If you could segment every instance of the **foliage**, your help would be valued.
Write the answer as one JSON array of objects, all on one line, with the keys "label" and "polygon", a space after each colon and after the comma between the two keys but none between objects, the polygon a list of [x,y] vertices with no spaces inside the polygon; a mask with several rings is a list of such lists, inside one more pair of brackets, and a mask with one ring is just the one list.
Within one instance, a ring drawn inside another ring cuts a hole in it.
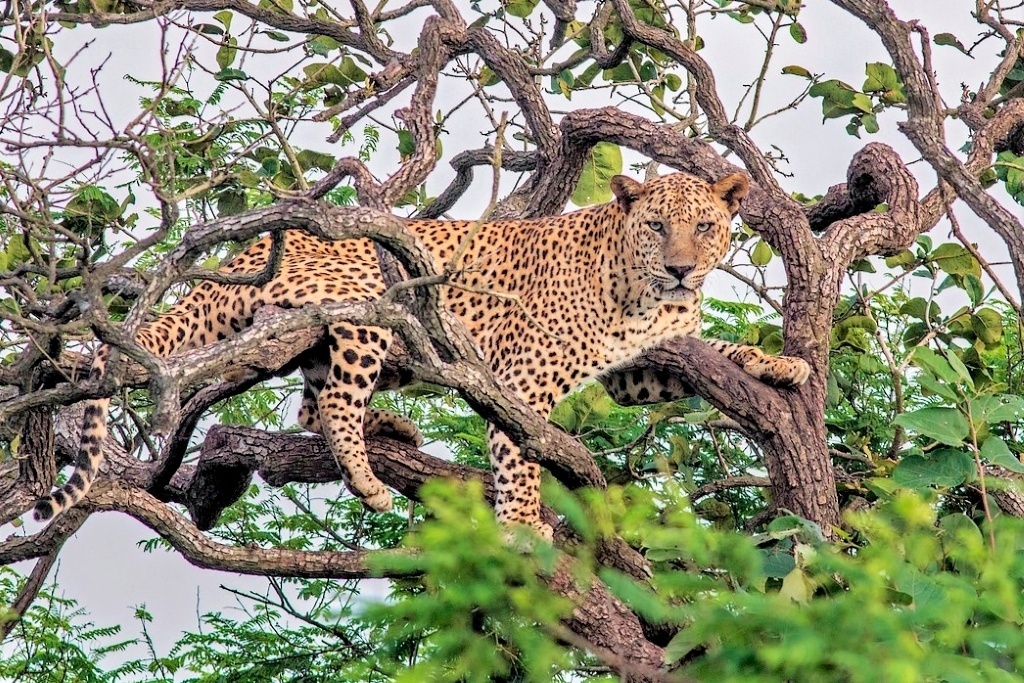
[{"label": "foliage", "polygon": [[[50,583],[0,648],[0,678],[23,681],[225,681],[612,680],[609,664],[567,636],[563,620],[573,607],[545,582],[557,571],[569,571],[580,588],[600,579],[638,615],[669,632],[665,663],[682,677],[720,681],[834,680],[1015,681],[1022,677],[1022,522],[1001,511],[1000,495],[1018,494],[1024,449],[1021,321],[990,263],[960,231],[949,208],[949,223],[895,254],[856,261],[846,273],[832,326],[816,339],[829,353],[824,435],[837,468],[844,527],[830,531],[770,507],[761,447],[699,396],[650,407],[621,408],[596,384],[585,385],[556,407],[550,420],[589,446],[611,487],[602,493],[546,487],[545,498],[580,538],[562,554],[534,539],[508,546],[477,486],[430,483],[419,502],[399,498],[390,514],[372,515],[337,487],[253,485],[223,516],[210,537],[240,547],[322,551],[406,549],[374,567],[405,573],[407,578],[370,582],[267,578],[264,591],[231,593],[245,611],[214,611],[162,653],[149,634],[162,625],[141,605],[131,626],[99,626]],[[150,272],[175,251],[187,229],[304,192],[348,157],[383,179],[380,166],[414,160],[423,145],[404,98],[425,81],[418,72],[389,80],[423,51],[404,36],[428,11],[421,3],[354,3],[356,17],[314,0],[269,0],[164,22],[154,52],[165,70],[155,77],[119,56],[111,61],[131,114],[110,116],[97,84],[104,65],[81,65],[116,23],[136,23],[140,6],[130,0],[28,4],[0,21],[0,119],[7,156],[0,166],[0,365],[11,386],[55,357],[61,345],[74,349],[131,311],[132,288],[103,290],[89,278],[123,269]],[[466,23],[500,45],[518,70],[466,48],[440,70],[442,97],[430,102],[425,150],[441,168],[467,151],[516,153],[511,165],[545,163],[525,98],[506,77],[525,74],[550,113],[597,102],[736,151],[755,127],[762,160],[782,177],[807,130],[884,139],[913,103],[898,64],[856,52],[823,68],[812,48],[837,38],[816,28],[800,0],[702,0],[690,3],[626,2],[635,19],[678,47],[674,54],[634,38],[610,2],[586,22],[585,10],[552,18],[560,3],[469,1]],[[704,300],[705,332],[779,354],[784,348],[780,252],[767,236],[740,225],[727,266],[736,295]],[[447,388],[419,386],[375,398],[376,405],[410,416],[460,464],[487,468],[485,423]],[[285,378],[221,402],[209,412],[220,423],[282,427],[299,382]],[[589,148],[570,201],[582,207],[611,199],[610,178],[631,163],[628,129]],[[922,55],[982,63],[1002,4],[967,9],[986,25],[977,41],[935,32]],[[1024,205],[1024,156],[1012,140],[975,177]],[[617,535],[643,551],[654,573],[641,583],[598,563],[600,541]],[[147,390],[116,396],[114,435],[129,445],[140,443],[151,406]],[[978,130],[957,128],[980,89],[935,92],[950,140],[970,154]],[[1024,59],[1011,56],[976,118],[987,121],[1023,94]],[[429,208],[440,195],[439,174],[412,184],[392,207],[410,214]],[[795,177],[793,198],[810,209],[835,179]],[[206,250],[195,264],[212,271],[246,246],[229,241]],[[0,566],[0,605],[12,604],[24,581],[15,571]],[[728,57],[716,74],[723,91],[691,65],[717,49]],[[341,183],[325,196],[333,204],[355,204],[355,187]],[[20,443],[3,424],[0,461],[9,463]],[[182,280],[162,294],[159,311],[194,283]],[[837,158],[838,145],[821,135],[820,158]],[[735,55],[754,41],[759,54],[747,65]],[[167,543],[152,538],[142,550],[166,553]],[[511,190],[512,171],[495,188]]]}]

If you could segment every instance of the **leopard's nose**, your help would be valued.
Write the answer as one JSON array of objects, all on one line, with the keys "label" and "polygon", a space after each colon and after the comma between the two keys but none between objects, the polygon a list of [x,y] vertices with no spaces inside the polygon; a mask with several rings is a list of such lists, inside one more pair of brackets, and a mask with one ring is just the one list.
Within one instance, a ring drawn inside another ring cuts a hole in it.
[{"label": "leopard's nose", "polygon": [[665,268],[669,274],[681,281],[694,270],[695,265],[666,265]]}]

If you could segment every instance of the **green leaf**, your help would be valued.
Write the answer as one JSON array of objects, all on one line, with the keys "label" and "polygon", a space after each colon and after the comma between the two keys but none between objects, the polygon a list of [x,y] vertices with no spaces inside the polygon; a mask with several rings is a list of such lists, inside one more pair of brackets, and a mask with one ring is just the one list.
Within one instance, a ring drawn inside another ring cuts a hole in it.
[{"label": "green leaf", "polygon": [[359,67],[351,57],[346,57],[342,62],[339,69],[345,81],[338,84],[344,86],[364,83],[368,74],[360,67]]},{"label": "green leaf", "polygon": [[876,116],[873,114],[866,114],[860,118],[866,132],[870,134],[878,133],[879,127]]},{"label": "green leaf", "polygon": [[204,35],[223,35],[225,32],[223,28],[211,24],[203,23],[192,25],[192,29]]},{"label": "green leaf", "polygon": [[406,129],[399,129],[397,132],[399,140],[397,149],[404,160],[405,159],[411,157],[415,150],[415,142],[411,133],[411,132]]},{"label": "green leaf", "polygon": [[341,47],[340,43],[336,40],[327,36],[319,35],[306,43],[307,48],[311,54],[322,56],[326,56],[332,51],[337,50]]},{"label": "green leaf", "polygon": [[956,37],[956,36],[950,33],[940,33],[933,36],[933,41],[936,45],[949,46],[954,47],[964,54],[968,54],[964,46]]},{"label": "green leaf", "polygon": [[960,401],[960,396],[948,385],[941,382],[931,375],[922,373],[918,378],[918,382],[923,389],[932,394],[940,396],[950,401],[955,402]]},{"label": "green leaf", "polygon": [[798,603],[805,603],[809,601],[814,592],[815,587],[813,581],[805,573],[801,568],[797,567],[784,577],[779,593],[780,595]]},{"label": "green leaf", "polygon": [[261,31],[271,39],[277,42],[287,42],[289,39],[287,35],[278,31],[270,30]]},{"label": "green leaf", "polygon": [[261,167],[257,172],[258,175],[269,178],[276,176],[281,171],[281,164],[278,158],[274,157],[266,157],[261,163]]},{"label": "green leaf", "polygon": [[890,66],[884,63],[877,62],[866,64],[866,71],[867,77],[863,86],[864,91],[870,93],[879,93],[885,103],[893,104],[906,102],[906,96],[904,92],[904,86],[895,70]]},{"label": "green leaf", "polygon": [[763,240],[759,240],[757,244],[751,252],[750,259],[752,264],[759,267],[765,266],[771,261],[773,254],[771,249],[767,243]]},{"label": "green leaf", "polygon": [[913,361],[916,366],[926,370],[936,377],[952,385],[958,384],[960,380],[959,376],[946,359],[946,358],[927,347],[916,347],[913,352]]},{"label": "green leaf", "polygon": [[702,641],[693,635],[693,630],[684,628],[674,635],[664,650],[664,658],[665,664],[672,664],[686,657],[689,653],[702,644]]},{"label": "green leaf", "polygon": [[539,0],[504,0],[504,10],[510,15],[522,18],[527,17],[532,13],[539,3]]},{"label": "green leaf", "polygon": [[991,308],[980,308],[971,317],[971,325],[973,330],[979,339],[987,346],[991,347],[1001,343],[1003,335],[1003,323],[1002,318],[998,312]]},{"label": "green leaf", "polygon": [[222,71],[228,68],[235,61],[237,54],[237,39],[234,37],[229,37],[226,42],[221,45],[216,54],[216,60]]},{"label": "green leaf", "polygon": [[243,80],[247,80],[248,76],[244,71],[233,68],[228,68],[220,71],[214,76],[216,80],[220,81]]},{"label": "green leaf", "polygon": [[246,193],[239,189],[229,189],[218,194],[217,201],[217,213],[220,218],[239,214],[245,211],[247,207],[247,200]]},{"label": "green leaf", "polygon": [[1024,420],[1024,397],[1011,394],[984,395],[973,399],[969,403],[972,419],[981,420],[990,424],[997,424],[1003,422],[1016,422]]},{"label": "green leaf", "polygon": [[793,22],[789,28],[789,32],[794,41],[799,44],[803,44],[807,42],[807,33],[805,28],[798,22]]},{"label": "green leaf", "polygon": [[980,264],[966,248],[956,243],[944,243],[936,248],[930,256],[931,261],[946,273],[952,275],[963,275],[972,274],[980,279],[981,273]]},{"label": "green leaf", "polygon": [[984,442],[980,450],[980,456],[990,463],[996,465],[1012,472],[1024,474],[1024,464],[1019,459],[1009,448],[1003,439],[995,436],[989,436]]},{"label": "green leaf", "polygon": [[887,267],[892,268],[901,267],[905,269],[913,267],[917,264],[917,259],[911,250],[903,250],[903,251],[893,256],[885,257],[885,263]]},{"label": "green leaf", "polygon": [[327,172],[331,170],[334,166],[336,161],[335,157],[329,154],[317,152],[312,150],[302,150],[296,154],[296,158],[304,171],[311,169],[316,169]]},{"label": "green leaf", "polygon": [[931,454],[928,458],[915,454],[903,458],[892,472],[892,479],[900,486],[913,489],[923,489],[931,486],[948,487],[958,486],[974,476],[975,472],[975,464],[973,458],[965,452],[946,449]]},{"label": "green leaf", "polygon": [[970,433],[970,427],[964,415],[954,408],[940,407],[927,407],[915,411],[898,415],[893,422],[910,431],[918,433],[928,438],[950,446],[961,446]]},{"label": "green leaf", "polygon": [[223,10],[214,14],[213,18],[217,21],[223,26],[225,30],[229,30],[233,16],[233,14],[227,10]]},{"label": "green leaf", "polygon": [[947,592],[937,581],[910,564],[901,564],[897,574],[894,578],[894,585],[897,590],[911,597],[910,608],[916,611],[926,611],[932,613],[943,608],[945,602],[948,598]]},{"label": "green leaf", "polygon": [[957,373],[967,386],[974,390],[974,381],[968,369],[959,356],[955,353],[951,351],[944,356],[951,366]]},{"label": "green leaf", "polygon": [[788,75],[795,75],[803,77],[809,80],[813,79],[813,76],[810,71],[803,67],[798,65],[789,65],[782,68],[782,73]]},{"label": "green leaf", "polygon": [[977,306],[983,299],[985,294],[983,286],[980,279],[976,276],[972,274],[968,274],[964,276],[963,287],[970,299],[972,306]]},{"label": "green leaf", "polygon": [[922,321],[936,322],[939,318],[941,310],[937,304],[933,301],[929,301],[921,297],[915,297],[902,305],[899,310],[900,313]]},{"label": "green leaf", "polygon": [[681,88],[682,84],[682,79],[676,74],[671,73],[665,75],[665,84],[668,89],[673,92],[677,91]]},{"label": "green leaf", "polygon": [[592,148],[576,188],[570,199],[576,206],[585,206],[605,202],[611,199],[610,179],[621,172],[623,166],[621,151],[618,145],[606,142],[600,142]]},{"label": "green leaf", "polygon": [[870,99],[863,93],[856,90],[849,85],[841,81],[833,79],[814,84],[808,91],[811,97],[822,97],[822,107],[824,119],[836,118],[852,114],[872,113],[873,109]]}]

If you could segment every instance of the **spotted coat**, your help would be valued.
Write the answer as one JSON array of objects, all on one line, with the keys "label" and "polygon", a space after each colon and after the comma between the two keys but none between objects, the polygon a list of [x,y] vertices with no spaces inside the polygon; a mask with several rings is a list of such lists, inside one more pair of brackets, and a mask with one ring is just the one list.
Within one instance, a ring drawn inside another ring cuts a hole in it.
[{"label": "spotted coat", "polygon": [[[700,334],[700,286],[728,251],[731,219],[749,188],[744,174],[731,174],[712,184],[679,172],[641,184],[622,175],[612,179],[613,202],[550,218],[483,223],[464,253],[461,271],[444,293],[447,307],[465,323],[497,377],[543,416],[573,388],[636,357],[640,352],[672,337]],[[139,330],[138,343],[158,355],[202,346],[232,335],[250,324],[255,310],[269,304],[285,307],[342,300],[373,300],[385,290],[370,240],[323,241],[294,230],[288,233],[279,274],[262,287],[200,283],[169,311]],[[391,493],[369,468],[363,440],[365,431],[386,431],[421,443],[414,426],[402,417],[366,409],[374,390],[393,388],[399,378],[380,378],[381,367],[394,337],[389,329],[341,323],[330,326],[325,348],[300,360],[305,384],[299,419],[301,426],[325,435],[349,489],[374,511],[390,509]],[[487,433],[497,492],[496,514],[502,522],[532,525],[545,534],[551,531],[540,521],[539,467],[522,459],[514,443],[492,426]],[[87,406],[76,470],[64,487],[37,503],[36,518],[47,519],[84,497],[101,464],[109,401],[101,398]],[[801,359],[766,356],[756,348],[714,340],[712,345],[757,378],[794,386],[807,380],[809,368]],[[407,227],[424,241],[440,266],[455,254],[471,222],[410,220]],[[272,247],[268,236],[254,244],[224,268],[236,272],[261,272]],[[658,390],[640,385],[616,387],[618,394],[636,401]],[[104,372],[110,349],[104,346],[95,357],[92,373],[95,378]]]}]

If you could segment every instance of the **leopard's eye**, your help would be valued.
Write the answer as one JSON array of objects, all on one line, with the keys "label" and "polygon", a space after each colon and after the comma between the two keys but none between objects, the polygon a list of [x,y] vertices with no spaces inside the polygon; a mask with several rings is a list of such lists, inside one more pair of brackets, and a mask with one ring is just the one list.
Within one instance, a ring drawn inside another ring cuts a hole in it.
[{"label": "leopard's eye", "polygon": [[664,223],[661,221],[648,221],[647,224],[650,229],[656,233],[660,234],[664,233],[665,227]]},{"label": "leopard's eye", "polygon": [[708,222],[705,222],[697,224],[696,229],[697,232],[702,233],[707,232],[712,229],[714,223]]}]

